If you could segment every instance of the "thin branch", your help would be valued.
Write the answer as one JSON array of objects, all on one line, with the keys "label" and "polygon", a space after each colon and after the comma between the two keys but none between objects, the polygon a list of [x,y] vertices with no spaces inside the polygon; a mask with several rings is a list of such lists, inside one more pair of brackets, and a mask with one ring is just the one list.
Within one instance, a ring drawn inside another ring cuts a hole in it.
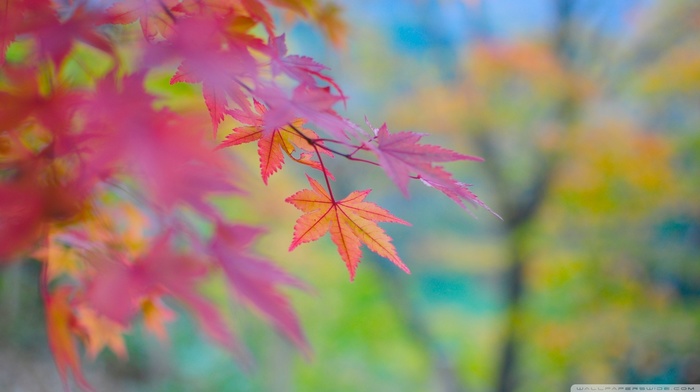
[{"label": "thin branch", "polygon": [[[375,166],[379,166],[379,163],[361,158],[354,157],[354,154],[362,150],[366,150],[365,142],[358,146],[346,143],[335,139],[321,138],[310,138],[302,132],[294,125],[291,123],[286,124],[308,143],[316,148],[314,149],[320,148],[343,157],[349,160],[367,163]],[[323,142],[335,143],[344,145],[348,147],[355,147],[355,150],[349,153],[345,153],[329,147],[323,144]],[[238,79],[236,77],[235,82],[252,95],[254,95],[253,89]],[[375,135],[370,141],[375,139]],[[267,102],[268,107],[272,108]]]},{"label": "thin branch", "polygon": [[173,23],[177,23],[177,19],[170,9],[168,8],[162,0],[159,0],[159,4],[163,10],[173,22]]},{"label": "thin branch", "polygon": [[[349,160],[367,163],[375,166],[379,166],[379,163],[372,161],[360,158],[354,157],[354,154],[360,151],[365,149],[364,144],[360,146],[349,145],[337,140],[320,138],[316,139],[308,137],[295,126],[289,122],[288,126],[292,129],[301,137],[308,143],[316,149],[317,147],[325,150],[332,153],[343,157]],[[356,149],[350,153],[344,153],[320,143],[323,142],[327,142],[330,141],[348,146],[356,147]]]}]

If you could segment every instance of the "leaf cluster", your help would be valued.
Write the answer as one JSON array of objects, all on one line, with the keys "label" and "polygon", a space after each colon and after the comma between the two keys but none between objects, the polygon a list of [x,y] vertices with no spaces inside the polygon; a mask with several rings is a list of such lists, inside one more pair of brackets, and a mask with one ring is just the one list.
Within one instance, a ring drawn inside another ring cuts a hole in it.
[{"label": "leaf cluster", "polygon": [[[224,273],[232,298],[256,310],[303,350],[309,346],[283,288],[306,286],[252,249],[263,229],[226,220],[211,198],[244,195],[231,154],[232,146],[257,142],[262,182],[282,169],[286,158],[322,176],[322,183],[308,176],[310,186],[285,199],[304,213],[295,224],[291,249],[329,233],[352,277],[361,258],[361,243],[408,272],[387,235],[376,222],[407,223],[365,199],[371,190],[353,192],[341,199],[332,192],[334,178],[323,159],[342,159],[380,167],[406,196],[411,178],[438,190],[465,208],[465,202],[486,207],[475,195],[437,163],[480,159],[419,142],[423,135],[410,132],[390,133],[386,125],[366,130],[338,114],[333,106],[348,99],[324,66],[311,58],[287,53],[285,34],[277,34],[273,10],[315,21],[339,45],[345,26],[339,21],[336,6],[309,0],[123,0],[107,5],[91,2],[54,3],[47,0],[9,0],[0,12],[0,260],[16,260],[30,254],[42,261],[41,293],[46,306],[48,340],[66,387],[70,376],[84,389],[91,389],[80,368],[79,342],[93,358],[105,347],[125,357],[123,336],[137,319],[162,340],[168,336],[164,325],[175,317],[167,301],[175,301],[189,309],[211,339],[246,361],[247,354],[218,310],[197,288],[213,274]],[[171,72],[170,84],[185,83],[199,85],[206,112],[158,105],[158,96],[146,88],[149,77],[163,68]],[[220,140],[217,136],[226,117],[239,124]],[[200,222],[207,222],[208,230],[200,230]]]}]

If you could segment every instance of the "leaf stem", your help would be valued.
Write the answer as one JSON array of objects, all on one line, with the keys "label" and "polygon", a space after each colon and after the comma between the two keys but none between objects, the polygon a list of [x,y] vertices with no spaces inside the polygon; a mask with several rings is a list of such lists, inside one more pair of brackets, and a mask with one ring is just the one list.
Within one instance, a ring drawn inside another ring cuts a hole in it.
[{"label": "leaf stem", "polygon": [[[287,125],[292,129],[301,137],[307,142],[312,145],[316,149],[318,147],[323,149],[334,154],[341,156],[349,160],[367,163],[376,166],[380,166],[377,162],[355,157],[354,156],[358,151],[366,149],[363,142],[361,146],[349,145],[339,140],[332,139],[320,138],[314,139],[307,136],[300,131],[297,127],[290,123]],[[344,145],[350,147],[355,147],[355,150],[350,153],[345,153],[321,144],[321,142],[331,142]]]},{"label": "leaf stem", "polygon": [[175,23],[177,23],[177,19],[175,16],[166,4],[161,0],[159,2],[159,4],[160,6],[170,19]]},{"label": "leaf stem", "polygon": [[[321,159],[319,148],[329,152],[343,157],[349,160],[370,164],[375,166],[379,166],[379,163],[369,160],[353,157],[357,152],[367,149],[364,142],[358,146],[346,143],[335,139],[319,138],[314,139],[309,137],[299,130],[296,126],[291,123],[286,124],[308,143],[313,146],[316,153],[319,158],[319,162],[325,171],[325,167]],[[326,142],[340,144],[350,147],[354,147],[356,149],[349,153],[345,153],[329,147],[321,143]],[[247,85],[238,79],[236,77],[235,82],[251,94],[255,92]],[[326,177],[326,182],[329,184],[329,182],[326,174],[324,170],[324,177]],[[370,141],[376,139],[375,135]],[[332,192],[329,185],[329,192]]]},{"label": "leaf stem", "polygon": [[329,196],[333,204],[335,205],[336,203],[330,183],[328,175],[327,170],[323,162],[322,157],[318,148],[316,144],[312,144],[313,146],[319,161],[319,163],[321,167],[321,171],[324,177],[325,182],[329,193]]}]

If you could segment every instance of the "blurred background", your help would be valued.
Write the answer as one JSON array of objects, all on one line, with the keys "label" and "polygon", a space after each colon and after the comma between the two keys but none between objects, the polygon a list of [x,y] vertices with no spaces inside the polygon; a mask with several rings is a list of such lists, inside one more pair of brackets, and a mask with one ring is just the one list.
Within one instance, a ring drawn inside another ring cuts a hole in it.
[{"label": "blurred background", "polygon": [[[471,216],[444,196],[417,183],[407,201],[380,171],[350,162],[336,162],[337,194],[372,187],[371,199],[414,226],[384,225],[413,274],[409,275],[367,252],[353,284],[329,239],[287,252],[297,211],[282,200],[305,185],[303,175],[290,168],[272,177],[267,188],[258,179],[255,147],[239,149],[251,171],[249,184],[260,209],[244,208],[244,201],[224,201],[234,218],[271,228],[258,249],[313,286],[313,292],[290,292],[315,353],[309,361],[255,315],[225,301],[226,294],[220,281],[205,289],[231,311],[232,321],[252,352],[257,366],[249,371],[201,336],[186,313],[170,325],[171,341],[165,345],[151,339],[136,326],[128,340],[129,361],[123,363],[105,351],[95,363],[86,362],[87,376],[99,391],[519,391],[567,391],[573,383],[700,383],[700,2],[693,0],[534,0],[519,2],[504,0],[341,0],[348,31],[345,49],[333,50],[311,26],[294,25],[288,35],[290,52],[306,54],[327,65],[350,98],[346,115],[362,125],[365,114],[376,127],[386,120],[390,130],[429,132],[425,141],[486,158],[485,163],[458,163],[448,167],[504,219],[500,220],[481,209]],[[0,391],[54,391],[59,383],[46,347],[35,280],[37,265],[28,263],[0,269]]]}]

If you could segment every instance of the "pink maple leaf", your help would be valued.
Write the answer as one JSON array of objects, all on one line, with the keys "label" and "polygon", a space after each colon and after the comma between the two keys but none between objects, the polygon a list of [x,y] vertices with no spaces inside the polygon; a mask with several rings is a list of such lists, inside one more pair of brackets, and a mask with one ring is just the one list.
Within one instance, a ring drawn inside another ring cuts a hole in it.
[{"label": "pink maple leaf", "polygon": [[256,84],[258,63],[248,50],[250,43],[236,40],[225,34],[226,28],[226,20],[212,16],[206,17],[188,17],[179,22],[177,32],[159,52],[152,55],[153,58],[165,57],[174,53],[185,58],[171,79],[171,84],[179,82],[202,83],[202,91],[206,105],[210,113],[215,136],[219,124],[230,107],[229,98],[239,109],[250,111],[249,95],[253,86],[249,83]]},{"label": "pink maple leaf", "polygon": [[143,299],[151,296],[170,295],[192,310],[206,333],[225,348],[245,359],[247,354],[239,344],[215,306],[199,294],[196,287],[208,273],[209,265],[202,260],[186,253],[175,252],[171,247],[170,232],[156,239],[152,247],[147,253],[133,261],[129,261],[105,254],[94,262],[96,269],[87,284],[86,303],[97,312],[122,325],[127,325],[138,311]]},{"label": "pink maple leaf", "polygon": [[138,20],[145,38],[151,42],[159,36],[164,37],[170,33],[173,29],[176,21],[173,19],[172,8],[180,3],[176,0],[123,0],[115,3],[106,10],[109,22],[117,24],[128,24]]},{"label": "pink maple leaf", "polygon": [[112,43],[98,31],[97,26],[106,22],[104,14],[90,10],[82,6],[75,9],[66,20],[61,20],[54,10],[44,6],[29,13],[17,30],[17,34],[26,33],[34,34],[38,44],[38,50],[59,65],[67,55],[75,41],[80,41],[111,55],[113,54]]},{"label": "pink maple leaf", "polygon": [[279,287],[283,285],[290,286],[302,289],[307,289],[306,285],[295,278],[287,274],[269,261],[253,255],[249,247],[263,231],[259,228],[243,225],[231,225],[218,221],[215,235],[211,245],[212,253],[219,262],[231,284],[231,288],[236,296],[259,311],[267,318],[294,343],[308,353],[309,347],[298,320],[287,298],[280,292]]},{"label": "pink maple leaf", "polygon": [[469,189],[470,185],[457,181],[453,178],[452,174],[446,171],[441,166],[435,166],[432,171],[423,175],[417,175],[421,182],[427,186],[438,190],[444,194],[464,209],[468,211],[464,202],[465,200],[476,207],[482,207],[497,217],[502,218],[490,208]]},{"label": "pink maple leaf", "polygon": [[285,40],[285,33],[277,37],[270,36],[268,43],[268,53],[271,59],[271,67],[274,75],[285,74],[305,86],[313,86],[317,85],[315,77],[331,85],[338,93],[341,100],[346,101],[345,95],[335,81],[329,76],[323,74],[328,68],[309,57],[296,55],[287,55],[287,48]]},{"label": "pink maple leaf", "polygon": [[417,176],[423,178],[429,178],[433,176],[443,176],[441,167],[435,167],[432,163],[465,160],[482,161],[481,158],[462,154],[439,146],[419,144],[420,139],[425,135],[407,131],[390,134],[386,125],[385,123],[377,131],[376,145],[370,145],[370,149],[378,156],[380,166],[406,197],[408,194],[408,183],[412,176]]},{"label": "pink maple leaf", "polygon": [[357,135],[362,132],[359,127],[340,116],[332,107],[343,98],[339,96],[332,94],[329,87],[319,87],[304,85],[299,85],[293,92],[291,98],[277,86],[267,86],[256,91],[257,95],[269,108],[264,117],[264,126],[265,132],[271,132],[293,122],[297,118],[302,118],[308,122],[314,124],[332,136],[338,139],[348,139],[348,135]]},{"label": "pink maple leaf", "polygon": [[[202,124],[195,119],[181,116],[166,110],[156,111],[147,105],[154,99],[143,90],[143,75],[137,74],[125,78],[120,89],[111,81],[106,81],[99,85],[93,100],[86,106],[90,138],[86,143],[88,152],[83,156],[86,162],[85,175],[98,176],[116,171],[125,171],[138,177],[149,192],[152,201],[168,211],[181,202],[212,218],[218,214],[204,201],[211,193],[239,191],[231,183],[231,176],[222,174],[231,171],[221,155],[213,154],[198,129]],[[135,110],[136,102],[145,106]]]}]

